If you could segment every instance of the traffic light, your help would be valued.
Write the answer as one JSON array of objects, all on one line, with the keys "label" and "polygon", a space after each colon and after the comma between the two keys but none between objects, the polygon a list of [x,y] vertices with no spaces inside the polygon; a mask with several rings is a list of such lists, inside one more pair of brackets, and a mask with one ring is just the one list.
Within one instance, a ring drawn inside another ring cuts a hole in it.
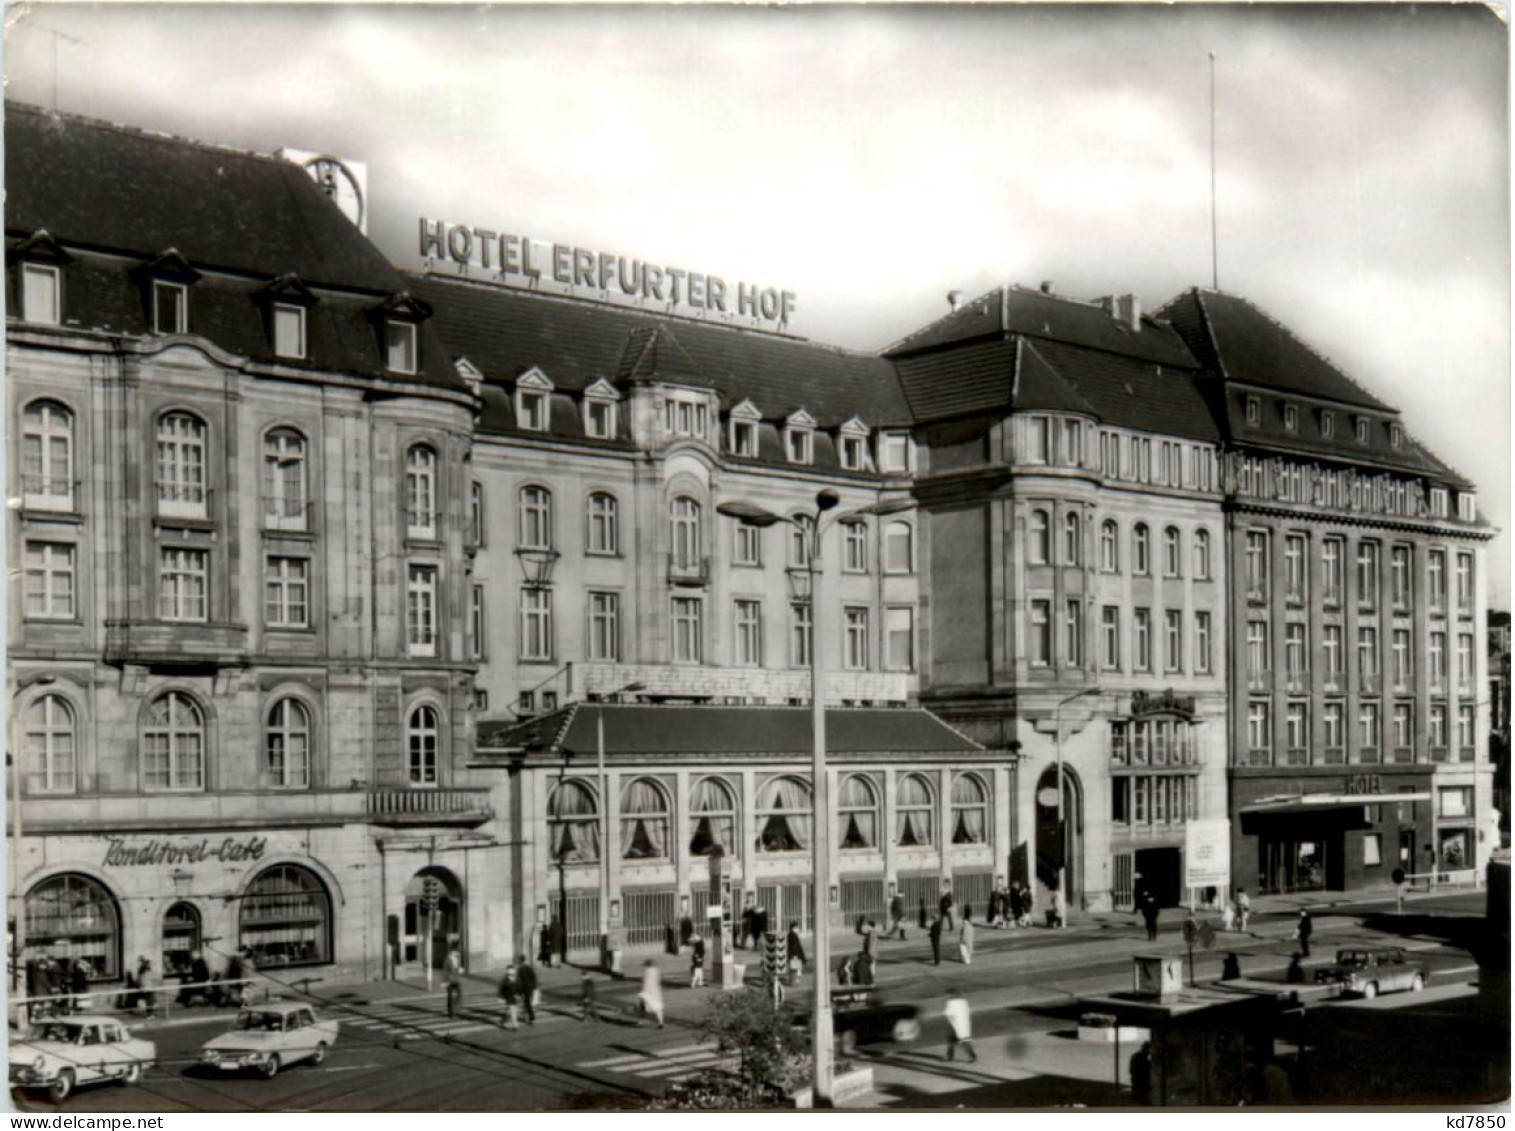
[{"label": "traffic light", "polygon": [[442,883],[437,877],[423,877],[421,903],[423,913],[429,916],[435,914],[444,890]]},{"label": "traffic light", "polygon": [[775,932],[767,932],[764,937],[763,965],[765,981],[775,982],[779,980],[783,969],[785,945],[784,941]]}]

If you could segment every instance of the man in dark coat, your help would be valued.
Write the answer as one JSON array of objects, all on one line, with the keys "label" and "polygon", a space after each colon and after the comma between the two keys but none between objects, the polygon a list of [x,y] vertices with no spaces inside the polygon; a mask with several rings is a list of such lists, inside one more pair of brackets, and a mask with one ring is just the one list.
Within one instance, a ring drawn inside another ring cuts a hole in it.
[{"label": "man in dark coat", "polygon": [[522,956],[517,957],[517,979],[520,990],[524,1012],[528,1024],[535,1024],[534,998],[538,988],[538,976],[533,966]]},{"label": "man in dark coat", "polygon": [[1151,1104],[1151,1060],[1150,1043],[1143,1043],[1139,1049],[1131,1058],[1129,1065],[1133,1101],[1139,1105],[1145,1106]]},{"label": "man in dark coat", "polygon": [[950,890],[942,893],[939,903],[939,917],[946,920],[945,929],[950,931],[954,928],[953,915],[953,898]]},{"label": "man in dark coat", "polygon": [[[797,921],[791,921],[786,938],[786,965],[792,978],[802,972],[806,960],[806,956],[799,933],[799,925]],[[794,966],[797,959],[798,967]]]},{"label": "man in dark coat", "polygon": [[890,899],[889,910],[889,920],[890,934],[893,935],[897,931],[899,939],[903,941],[906,937],[904,922],[905,911],[902,897],[897,893]]},{"label": "man in dark coat", "polygon": [[929,939],[933,956],[933,965],[940,965],[940,946],[944,923],[943,918],[939,916],[933,920],[929,929]]},{"label": "man in dark coat", "polygon": [[740,923],[740,929],[737,936],[736,944],[738,948],[746,948],[748,938],[754,936],[755,908],[748,906],[742,912]]},{"label": "man in dark coat", "polygon": [[553,920],[550,926],[551,955],[554,960],[561,962],[566,954],[566,928],[561,918]]},{"label": "man in dark coat", "polygon": [[759,950],[763,948],[768,925],[768,914],[763,908],[759,907],[754,910],[752,921],[754,944]]},{"label": "man in dark coat", "polygon": [[1305,957],[1310,957],[1310,938],[1313,932],[1313,923],[1307,909],[1301,908],[1297,930],[1297,935],[1300,946],[1300,952]]},{"label": "man in dark coat", "polygon": [[1156,901],[1152,893],[1146,892],[1141,909],[1146,928],[1146,935],[1149,942],[1157,940],[1159,909]]}]

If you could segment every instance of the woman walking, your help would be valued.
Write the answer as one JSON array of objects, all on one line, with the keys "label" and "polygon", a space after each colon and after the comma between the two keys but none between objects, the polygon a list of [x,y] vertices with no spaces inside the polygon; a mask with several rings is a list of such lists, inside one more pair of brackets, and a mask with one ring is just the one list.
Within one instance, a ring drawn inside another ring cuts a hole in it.
[{"label": "woman walking", "polygon": [[643,1014],[651,1016],[656,1020],[658,1029],[664,1028],[664,1004],[660,969],[651,958],[644,963],[639,1001]]}]

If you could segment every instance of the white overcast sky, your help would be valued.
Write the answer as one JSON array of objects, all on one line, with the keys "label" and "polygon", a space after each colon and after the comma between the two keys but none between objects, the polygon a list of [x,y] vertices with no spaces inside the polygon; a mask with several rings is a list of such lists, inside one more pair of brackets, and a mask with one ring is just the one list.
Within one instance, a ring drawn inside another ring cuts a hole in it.
[{"label": "white overcast sky", "polygon": [[[794,332],[824,342],[875,350],[944,312],[946,291],[1052,280],[1060,293],[1082,298],[1134,290],[1150,310],[1187,285],[1211,283],[1208,52],[1216,57],[1220,286],[1256,302],[1404,413],[1411,431],[1480,485],[1483,510],[1509,529],[1509,129],[1506,115],[1507,27],[1483,6],[1417,5],[734,7],[191,6],[38,4],[11,29],[7,46],[9,97],[262,152],[285,146],[333,153],[368,164],[372,236],[399,266],[419,266],[415,226],[422,215],[622,254],[797,292]],[[1491,558],[1490,602],[1508,608],[1509,534],[1500,535]]]}]

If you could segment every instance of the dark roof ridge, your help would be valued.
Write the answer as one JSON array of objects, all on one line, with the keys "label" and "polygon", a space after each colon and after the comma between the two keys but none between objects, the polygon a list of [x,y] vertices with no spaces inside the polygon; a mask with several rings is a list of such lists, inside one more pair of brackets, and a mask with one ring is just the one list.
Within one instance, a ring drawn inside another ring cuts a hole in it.
[{"label": "dark roof ridge", "polygon": [[[971,300],[964,303],[922,326],[918,327],[899,339],[887,344],[878,351],[879,356],[887,355],[903,347],[913,339],[920,337],[947,320],[956,316],[973,306],[996,295],[1002,295],[1006,289],[1005,284],[1000,284]],[[1002,316],[1000,322],[1000,332],[1004,333],[1004,321]],[[946,346],[955,343],[941,343]]]},{"label": "dark roof ridge", "polygon": [[529,288],[432,270],[416,271],[409,268],[395,268],[402,277],[420,278],[441,283],[458,284],[489,292],[528,296],[534,299],[555,300],[568,305],[596,307],[651,319],[670,321],[685,325],[703,326],[826,351],[842,356],[879,361],[881,354],[876,351],[862,350],[821,341],[799,335],[740,325],[718,319],[701,318],[689,315],[612,302],[580,294],[566,294]]},{"label": "dark roof ridge", "polygon": [[1020,381],[1025,370],[1021,355],[1022,348],[1029,350],[1032,356],[1061,387],[1071,404],[1054,408],[1050,406],[1031,406],[1025,411],[1071,411],[1086,415],[1098,422],[1103,422],[1103,418],[1078,389],[1075,383],[1065,376],[1062,371],[1038,350],[1034,340],[1028,340],[1029,336],[1017,333],[1017,364],[1014,383],[1012,387],[1012,411],[1019,411]]},{"label": "dark roof ridge", "polygon": [[1140,362],[1160,370],[1165,366],[1175,371],[1190,374],[1202,374],[1206,366],[1197,359],[1192,365],[1182,365],[1176,362],[1163,362],[1151,361],[1133,354],[1087,342],[1024,330],[1014,330],[1014,335],[1067,347]]}]

